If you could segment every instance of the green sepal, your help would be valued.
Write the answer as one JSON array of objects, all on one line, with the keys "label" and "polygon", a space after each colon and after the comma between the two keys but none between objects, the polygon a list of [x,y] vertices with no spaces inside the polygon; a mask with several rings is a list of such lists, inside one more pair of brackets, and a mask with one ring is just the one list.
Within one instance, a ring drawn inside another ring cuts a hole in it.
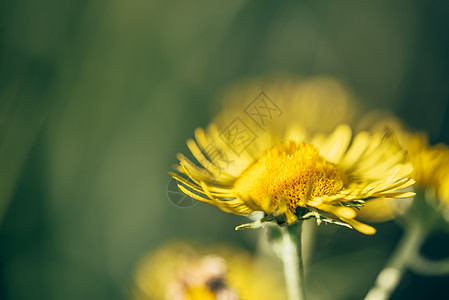
[{"label": "green sepal", "polygon": [[247,223],[239,225],[240,226],[235,227],[235,230],[239,230],[254,229],[258,229],[264,226],[265,223],[270,223],[274,221],[276,219],[271,215],[267,215],[262,218],[251,223]]}]

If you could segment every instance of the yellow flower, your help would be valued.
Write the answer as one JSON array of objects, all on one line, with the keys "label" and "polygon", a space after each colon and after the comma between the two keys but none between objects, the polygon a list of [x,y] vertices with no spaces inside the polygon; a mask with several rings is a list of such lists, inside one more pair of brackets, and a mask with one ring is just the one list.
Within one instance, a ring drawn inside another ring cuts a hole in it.
[{"label": "yellow flower", "polygon": [[399,119],[393,117],[386,117],[374,126],[372,130],[389,130],[395,134],[400,145],[408,152],[408,156],[414,168],[413,177],[416,181],[416,187],[422,190],[426,190],[436,195],[441,202],[449,206],[449,149],[447,145],[443,144],[438,144],[432,147],[429,143],[427,135],[423,132],[416,132],[406,129]]},{"label": "yellow flower", "polygon": [[[375,234],[375,229],[356,220],[357,210],[367,201],[378,198],[410,198],[414,193],[402,191],[415,182],[409,177],[413,169],[411,165],[405,161],[405,155],[394,139],[381,133],[360,132],[353,137],[350,127],[346,125],[338,125],[332,133],[311,133],[311,127],[300,124],[294,116],[294,108],[298,106],[296,94],[292,95],[292,101],[275,102],[277,92],[274,97],[266,93],[263,97],[264,101],[254,104],[258,97],[242,109],[242,114],[235,108],[222,114],[205,130],[199,128],[195,132],[195,140],[190,140],[186,143],[197,162],[196,164],[180,153],[178,157],[180,162],[176,169],[181,175],[170,173],[179,183],[179,188],[186,194],[193,198],[213,205],[227,212],[245,215],[255,211],[265,212],[265,219],[272,217],[279,223],[294,223],[299,218],[316,217],[318,221],[332,222],[351,227],[365,234]],[[314,117],[322,123],[326,123],[317,109]],[[323,107],[322,111],[328,111],[330,107]],[[283,116],[282,111],[288,112]]]},{"label": "yellow flower", "polygon": [[[244,121],[253,122],[248,116],[249,112],[257,121],[269,121],[271,129],[285,129],[284,120],[300,120],[301,126],[311,133],[321,132],[330,133],[341,123],[351,124],[358,110],[357,102],[353,98],[352,94],[336,79],[328,76],[317,76],[303,79],[297,78],[278,77],[267,79],[250,79],[239,82],[226,90],[223,97],[224,109],[215,121],[224,125],[239,115]],[[264,109],[263,105],[258,105],[260,114],[272,114],[274,118],[266,118],[262,120],[259,116],[254,114],[251,104],[264,104],[258,99],[265,100],[268,104]],[[275,118],[279,111],[282,111],[282,118]],[[266,99],[258,98],[262,94],[267,95]],[[269,105],[270,101],[275,104]],[[277,106],[278,110],[273,109]],[[256,130],[261,128],[257,126]]]},{"label": "yellow flower", "polygon": [[257,263],[248,252],[236,248],[224,247],[216,247],[201,251],[196,250],[193,246],[181,243],[172,243],[162,247],[154,252],[149,254],[139,263],[135,277],[136,288],[135,293],[135,299],[180,300],[218,300],[222,299],[233,300],[244,299],[251,300],[286,299],[282,278],[282,274],[278,274],[276,269],[266,264]]}]

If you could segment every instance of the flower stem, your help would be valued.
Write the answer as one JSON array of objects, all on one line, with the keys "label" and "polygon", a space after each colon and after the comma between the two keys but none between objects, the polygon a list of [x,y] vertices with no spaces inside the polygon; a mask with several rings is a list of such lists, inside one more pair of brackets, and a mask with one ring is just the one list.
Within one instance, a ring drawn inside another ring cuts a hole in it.
[{"label": "flower stem", "polygon": [[423,275],[432,276],[443,276],[449,274],[449,259],[445,259],[436,261],[427,259],[419,255],[417,255],[413,261],[410,266],[412,270],[416,273]]},{"label": "flower stem", "polygon": [[405,232],[398,245],[394,251],[387,264],[379,274],[374,285],[366,295],[365,300],[384,300],[389,299],[399,283],[406,269],[415,257],[426,237],[426,230],[418,223],[412,223],[405,227]]},{"label": "flower stem", "polygon": [[279,228],[281,229],[281,243],[282,247],[280,253],[284,268],[284,273],[288,295],[290,300],[305,300],[304,279],[304,275],[301,246],[301,233],[302,221],[286,227]]}]

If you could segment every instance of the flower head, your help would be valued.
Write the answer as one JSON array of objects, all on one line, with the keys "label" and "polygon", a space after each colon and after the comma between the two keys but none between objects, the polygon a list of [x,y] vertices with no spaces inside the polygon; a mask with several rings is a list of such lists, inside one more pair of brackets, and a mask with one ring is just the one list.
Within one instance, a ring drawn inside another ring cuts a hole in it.
[{"label": "flower head", "polygon": [[137,289],[135,293],[137,299],[198,300],[233,300],[241,299],[256,300],[284,298],[282,276],[266,264],[257,263],[249,253],[240,249],[228,247],[217,247],[199,251],[190,245],[182,243],[170,243],[149,254],[139,263],[135,278]]},{"label": "flower head", "polygon": [[[415,182],[409,177],[413,169],[411,165],[405,161],[405,153],[393,138],[383,133],[375,133],[361,132],[354,136],[349,126],[340,124],[330,133],[319,133],[298,122],[291,107],[295,107],[298,103],[283,101],[283,109],[290,114],[271,122],[266,119],[262,129],[250,128],[251,115],[230,119],[228,112],[221,116],[205,130],[199,128],[195,132],[195,140],[189,140],[187,144],[198,163],[194,163],[183,155],[177,155],[180,162],[176,168],[182,175],[172,173],[173,177],[178,180],[180,189],[188,195],[196,199],[216,206],[224,211],[239,214],[248,214],[255,211],[265,212],[265,221],[274,219],[279,223],[293,224],[300,218],[316,217],[318,221],[327,221],[351,227],[365,234],[375,234],[375,229],[356,220],[357,209],[372,199],[381,198],[399,198],[410,197],[414,193],[402,191]],[[256,134],[239,137],[234,136],[246,126],[248,131]],[[244,141],[248,144],[238,148]],[[227,164],[223,167],[224,156]],[[237,119],[241,124],[234,124]],[[330,109],[325,106],[323,111]]]},{"label": "flower head", "polygon": [[402,147],[407,150],[409,159],[414,168],[412,176],[416,181],[416,187],[418,190],[433,194],[439,200],[439,204],[449,208],[449,147],[444,144],[430,145],[427,135],[423,132],[418,132],[406,129],[405,125],[401,121],[394,117],[385,117],[373,127],[374,131],[388,130],[394,134]]}]

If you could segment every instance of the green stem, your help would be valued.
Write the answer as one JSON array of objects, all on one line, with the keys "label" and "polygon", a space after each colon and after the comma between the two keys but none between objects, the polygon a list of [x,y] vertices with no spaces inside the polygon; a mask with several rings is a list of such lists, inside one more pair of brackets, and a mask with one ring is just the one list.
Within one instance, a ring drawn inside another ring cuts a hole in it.
[{"label": "green stem", "polygon": [[304,277],[303,265],[301,249],[301,232],[302,222],[295,223],[296,224],[280,228],[282,236],[281,237],[281,246],[280,253],[284,268],[284,273],[288,295],[290,300],[305,300]]},{"label": "green stem", "polygon": [[374,285],[368,293],[364,300],[384,300],[389,299],[399,283],[406,269],[415,257],[417,252],[421,248],[426,236],[426,231],[423,226],[417,223],[412,223],[405,227],[405,232],[398,245],[394,251],[387,264],[379,274]]},{"label": "green stem", "polygon": [[417,254],[410,266],[411,270],[418,274],[430,276],[441,276],[449,274],[449,259],[438,260],[436,261],[427,259]]}]

